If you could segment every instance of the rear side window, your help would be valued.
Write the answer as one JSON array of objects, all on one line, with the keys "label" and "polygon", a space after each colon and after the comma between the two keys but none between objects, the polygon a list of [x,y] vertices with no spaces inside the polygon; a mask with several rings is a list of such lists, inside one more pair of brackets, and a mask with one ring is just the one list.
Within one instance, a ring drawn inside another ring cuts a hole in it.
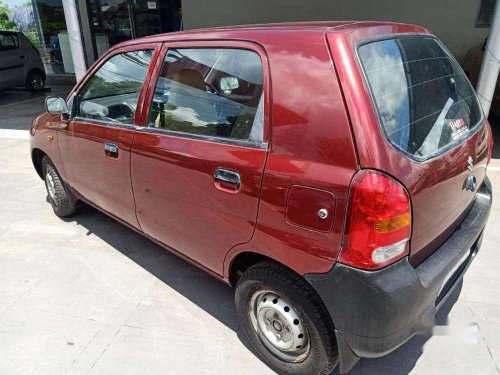
[{"label": "rear side window", "polygon": [[10,33],[0,33],[0,51],[4,51],[13,50],[19,48],[19,41],[17,35]]},{"label": "rear side window", "polygon": [[263,137],[263,69],[261,60],[258,54],[249,50],[226,48],[187,48],[185,49],[170,49],[166,55],[155,90],[151,110],[149,126],[157,128],[191,135],[223,138],[243,141],[260,142]]},{"label": "rear side window", "polygon": [[426,160],[442,152],[464,138],[482,120],[482,113],[473,89],[464,73],[457,63],[434,38],[418,37],[397,38],[372,42],[360,46],[358,52],[382,127],[389,141],[399,149],[418,160]]}]

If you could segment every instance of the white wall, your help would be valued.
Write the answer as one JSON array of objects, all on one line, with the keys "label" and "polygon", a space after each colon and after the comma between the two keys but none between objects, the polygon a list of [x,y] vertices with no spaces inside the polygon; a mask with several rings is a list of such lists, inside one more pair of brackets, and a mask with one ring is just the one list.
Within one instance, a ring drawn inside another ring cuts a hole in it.
[{"label": "white wall", "polygon": [[182,0],[182,8],[184,27],[186,29],[215,26],[272,22],[326,20],[374,20],[403,22],[419,24],[430,28],[448,47],[455,56],[461,62],[468,49],[483,42],[490,29],[474,28],[481,0]]}]

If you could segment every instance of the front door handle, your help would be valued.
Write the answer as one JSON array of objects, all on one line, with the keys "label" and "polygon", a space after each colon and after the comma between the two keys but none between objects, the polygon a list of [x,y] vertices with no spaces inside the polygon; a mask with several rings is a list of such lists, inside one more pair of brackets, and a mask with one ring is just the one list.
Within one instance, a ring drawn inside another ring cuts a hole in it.
[{"label": "front door handle", "polygon": [[231,193],[236,193],[239,191],[241,184],[241,179],[239,173],[234,171],[222,168],[217,168],[214,173],[214,183],[216,187],[220,190]]},{"label": "front door handle", "polygon": [[105,155],[111,158],[115,158],[116,159],[118,157],[119,149],[117,145],[112,143],[105,143],[104,146]]}]

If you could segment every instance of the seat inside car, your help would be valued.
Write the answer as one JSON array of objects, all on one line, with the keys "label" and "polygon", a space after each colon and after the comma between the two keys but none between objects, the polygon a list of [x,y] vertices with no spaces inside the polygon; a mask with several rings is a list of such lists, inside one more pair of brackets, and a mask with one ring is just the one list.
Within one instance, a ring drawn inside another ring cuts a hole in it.
[{"label": "seat inside car", "polygon": [[[216,123],[218,118],[211,94],[207,92],[205,83],[202,75],[198,70],[192,69],[183,69],[176,72],[171,80],[170,95],[165,107],[160,113],[159,118],[155,123],[158,127],[181,131],[183,127],[188,126],[189,128],[199,126],[200,130],[210,123]],[[186,111],[191,112],[192,124],[184,124]]]}]

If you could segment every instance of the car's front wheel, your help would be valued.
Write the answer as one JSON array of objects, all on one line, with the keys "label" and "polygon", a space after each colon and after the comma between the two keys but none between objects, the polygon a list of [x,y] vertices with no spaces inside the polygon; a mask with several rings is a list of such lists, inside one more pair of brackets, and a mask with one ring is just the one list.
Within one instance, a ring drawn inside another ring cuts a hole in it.
[{"label": "car's front wheel", "polygon": [[324,305],[317,294],[307,282],[299,275],[275,263],[269,262],[262,262],[251,267],[241,276],[236,289],[236,308],[243,331],[256,350],[258,354],[269,367],[281,374],[306,375],[329,374],[337,363],[338,354],[333,325]]},{"label": "car's front wheel", "polygon": [[42,169],[48,196],[54,212],[57,216],[62,217],[72,215],[76,210],[76,201],[71,194],[66,188],[55,167],[49,158],[45,156],[42,161]]}]

